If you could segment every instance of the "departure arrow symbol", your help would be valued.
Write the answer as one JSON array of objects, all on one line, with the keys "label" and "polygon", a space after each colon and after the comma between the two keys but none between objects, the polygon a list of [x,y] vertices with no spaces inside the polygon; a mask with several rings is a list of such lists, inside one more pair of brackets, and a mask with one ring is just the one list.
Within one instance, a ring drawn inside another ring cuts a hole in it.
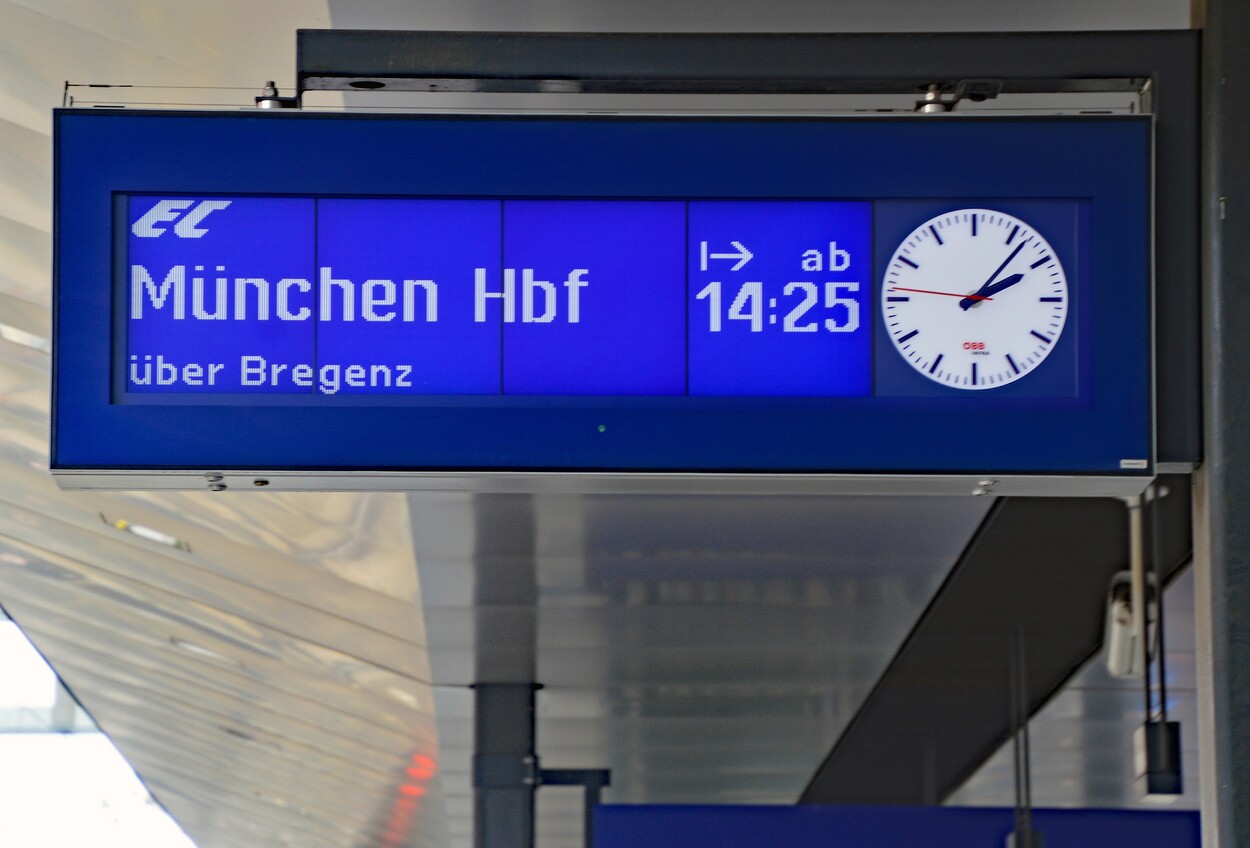
[{"label": "departure arrow symbol", "polygon": [[735,259],[739,261],[729,270],[738,271],[753,258],[753,254],[741,242],[734,240],[729,243],[738,251],[734,253],[708,253],[708,241],[701,242],[701,271],[707,271],[709,259]]}]

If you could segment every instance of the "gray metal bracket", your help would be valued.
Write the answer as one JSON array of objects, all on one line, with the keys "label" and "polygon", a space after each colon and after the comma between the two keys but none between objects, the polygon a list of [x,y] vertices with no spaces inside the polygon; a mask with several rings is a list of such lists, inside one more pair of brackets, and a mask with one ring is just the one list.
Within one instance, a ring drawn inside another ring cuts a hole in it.
[{"label": "gray metal bracket", "polygon": [[1140,91],[1151,76],[1150,67],[1117,67],[1105,50],[1109,41],[1120,48],[1149,33],[779,34],[456,32],[303,29],[297,32],[297,95],[314,90],[388,90],[442,92],[647,93],[776,94],[924,93],[935,84],[942,93],[968,92],[973,99],[1003,93],[1086,91]]},{"label": "gray metal bracket", "polygon": [[540,784],[544,786],[582,786],[584,790],[584,844],[586,848],[593,848],[594,838],[593,816],[595,807],[600,803],[602,787],[610,786],[610,770],[604,769],[541,769],[540,774]]},{"label": "gray metal bracket", "polygon": [[472,779],[475,796],[475,844],[480,848],[532,848],[534,844],[534,792],[541,786],[583,786],[585,845],[589,848],[593,845],[593,811],[600,801],[602,788],[610,785],[610,771],[602,769],[541,769],[535,749],[535,696],[541,685],[529,683],[480,683],[475,685],[475,751],[472,764]]},{"label": "gray metal bracket", "polygon": [[493,754],[478,754],[473,755],[473,786],[477,789],[513,789],[538,786],[539,778],[536,756],[530,755]]}]

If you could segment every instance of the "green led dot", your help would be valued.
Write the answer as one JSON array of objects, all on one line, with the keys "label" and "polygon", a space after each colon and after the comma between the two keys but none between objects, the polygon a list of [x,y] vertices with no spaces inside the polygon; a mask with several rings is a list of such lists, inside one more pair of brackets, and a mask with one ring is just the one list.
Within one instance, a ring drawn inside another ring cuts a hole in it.
[{"label": "green led dot", "polygon": [[602,433],[606,432],[606,425],[600,424],[597,429],[598,429],[598,432]]}]

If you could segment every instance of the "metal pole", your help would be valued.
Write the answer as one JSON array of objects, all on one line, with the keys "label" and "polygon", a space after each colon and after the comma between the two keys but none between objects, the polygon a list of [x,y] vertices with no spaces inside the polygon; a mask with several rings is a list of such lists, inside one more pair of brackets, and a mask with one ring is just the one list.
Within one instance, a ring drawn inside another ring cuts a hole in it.
[{"label": "metal pole", "polygon": [[534,794],[539,776],[535,748],[535,685],[527,683],[485,683],[476,685],[475,740],[473,775],[475,794],[475,818],[474,841],[476,848],[533,848],[535,836],[534,817]]},{"label": "metal pole", "polygon": [[584,806],[584,848],[594,848],[594,817],[595,809],[601,802],[601,783],[597,777],[591,777],[585,785]]},{"label": "metal pole", "polygon": [[[1149,676],[1149,647],[1147,641],[1147,603],[1145,577],[1142,508],[1142,499],[1139,495],[1125,499],[1127,509],[1129,528],[1129,557],[1131,584],[1131,601],[1132,631],[1138,656],[1134,658],[1132,665],[1139,661],[1144,675]],[[1145,707],[1145,714],[1148,719],[1150,703],[1147,696]]]},{"label": "metal pole", "polygon": [[1245,259],[1245,246],[1250,237],[1250,162],[1245,155],[1250,139],[1250,109],[1246,109],[1244,85],[1250,74],[1250,5],[1239,0],[1208,0],[1203,60],[1204,320],[1204,459],[1195,479],[1194,505],[1202,823],[1204,848],[1239,848],[1250,845],[1250,422],[1250,385],[1246,363],[1250,358],[1250,266]]},{"label": "metal pole", "polygon": [[[1156,483],[1148,490],[1151,494],[1151,572],[1154,583],[1155,636],[1152,647],[1157,666],[1157,719],[1164,723],[1168,724],[1167,685],[1167,670],[1164,613],[1164,580],[1162,568],[1162,548],[1159,501],[1169,493],[1167,487]],[[1150,712],[1148,703],[1148,718],[1156,717],[1156,713]],[[1149,686],[1149,666],[1148,666],[1147,681]]]},{"label": "metal pole", "polygon": [[1029,733],[1030,706],[1028,692],[1027,641],[1025,624],[1022,620],[1010,640],[1009,679],[1013,726],[1013,761],[1015,776],[1015,828],[1006,841],[1008,848],[1042,848],[1042,837],[1033,827],[1031,785],[1031,755]]}]

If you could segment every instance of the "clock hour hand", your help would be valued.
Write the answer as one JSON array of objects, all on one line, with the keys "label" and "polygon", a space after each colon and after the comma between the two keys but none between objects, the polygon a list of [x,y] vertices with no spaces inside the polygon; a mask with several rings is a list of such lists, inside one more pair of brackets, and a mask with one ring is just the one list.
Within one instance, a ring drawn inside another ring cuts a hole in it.
[{"label": "clock hour hand", "polygon": [[976,292],[962,299],[959,304],[962,309],[967,310],[982,300],[988,299],[999,292],[1018,283],[1023,279],[1024,275],[1019,273],[1006,277],[996,283],[988,283]]},{"label": "clock hour hand", "polygon": [[984,289],[989,288],[992,283],[1021,251],[1025,245],[1024,241],[1021,242],[992,274],[987,279],[977,294],[984,294]]},{"label": "clock hour hand", "polygon": [[961,309],[967,310],[976,303],[976,296],[988,296],[988,290],[993,282],[1020,252],[1023,248],[1026,242],[1022,241],[1017,246],[989,277],[979,289],[960,302]]}]

